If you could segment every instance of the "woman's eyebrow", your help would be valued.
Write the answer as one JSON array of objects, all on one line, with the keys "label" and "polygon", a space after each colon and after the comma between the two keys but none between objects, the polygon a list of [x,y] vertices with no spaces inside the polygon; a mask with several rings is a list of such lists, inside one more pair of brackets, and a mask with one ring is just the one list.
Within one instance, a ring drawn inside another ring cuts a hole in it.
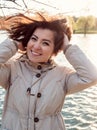
[{"label": "woman's eyebrow", "polygon": [[51,41],[47,39],[43,39],[43,40],[48,42],[51,43]]},{"label": "woman's eyebrow", "polygon": [[[51,41],[47,39],[43,39],[43,40],[48,42],[51,43]],[[35,36],[38,40],[38,35],[37,37],[34,33],[32,36]]]},{"label": "woman's eyebrow", "polygon": [[36,36],[34,37],[38,38],[38,35],[37,37],[34,33],[32,36]]}]

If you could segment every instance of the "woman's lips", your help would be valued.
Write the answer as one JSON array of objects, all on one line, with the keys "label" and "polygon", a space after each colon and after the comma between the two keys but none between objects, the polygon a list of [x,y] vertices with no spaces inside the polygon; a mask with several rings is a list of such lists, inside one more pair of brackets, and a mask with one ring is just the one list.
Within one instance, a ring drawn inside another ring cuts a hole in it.
[{"label": "woman's lips", "polygon": [[31,49],[31,53],[35,56],[40,56],[42,54],[32,51]]}]

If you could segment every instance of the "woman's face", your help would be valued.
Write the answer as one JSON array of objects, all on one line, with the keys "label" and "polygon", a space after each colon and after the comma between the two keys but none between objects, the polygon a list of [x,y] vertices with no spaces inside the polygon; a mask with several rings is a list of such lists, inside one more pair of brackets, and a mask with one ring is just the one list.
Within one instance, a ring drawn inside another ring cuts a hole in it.
[{"label": "woman's face", "polygon": [[28,57],[31,62],[38,63],[43,62],[43,63],[48,61],[53,54],[54,50],[54,32],[48,29],[37,28],[32,35],[27,45],[27,53]]}]

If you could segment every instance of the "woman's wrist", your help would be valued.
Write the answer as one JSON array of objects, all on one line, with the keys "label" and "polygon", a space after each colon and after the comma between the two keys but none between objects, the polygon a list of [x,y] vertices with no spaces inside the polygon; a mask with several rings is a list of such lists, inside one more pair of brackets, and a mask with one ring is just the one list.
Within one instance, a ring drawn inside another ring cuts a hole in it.
[{"label": "woman's wrist", "polygon": [[69,47],[73,45],[72,44],[68,44],[68,46],[67,44],[64,50],[63,49],[64,54],[65,54]]}]

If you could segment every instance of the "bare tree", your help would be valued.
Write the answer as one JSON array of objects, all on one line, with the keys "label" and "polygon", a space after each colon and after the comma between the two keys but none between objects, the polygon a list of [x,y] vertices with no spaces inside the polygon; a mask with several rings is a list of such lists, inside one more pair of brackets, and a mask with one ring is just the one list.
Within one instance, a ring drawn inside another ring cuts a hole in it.
[{"label": "bare tree", "polygon": [[[25,13],[26,12],[27,13],[31,12],[31,14],[34,10],[35,12],[35,8],[30,9],[27,4],[27,0],[4,0],[6,2],[4,2],[0,4],[0,8],[4,17],[6,14],[4,13],[4,9],[12,10],[16,10],[16,12],[20,12],[21,11]],[[38,4],[46,6],[52,8],[56,10],[60,10],[58,8],[53,6],[49,4],[44,3],[37,0],[29,0],[32,2],[38,3]],[[15,6],[14,7],[10,6],[7,4],[8,2],[11,3],[13,3]],[[22,2],[22,6],[19,2],[21,1]]]}]

